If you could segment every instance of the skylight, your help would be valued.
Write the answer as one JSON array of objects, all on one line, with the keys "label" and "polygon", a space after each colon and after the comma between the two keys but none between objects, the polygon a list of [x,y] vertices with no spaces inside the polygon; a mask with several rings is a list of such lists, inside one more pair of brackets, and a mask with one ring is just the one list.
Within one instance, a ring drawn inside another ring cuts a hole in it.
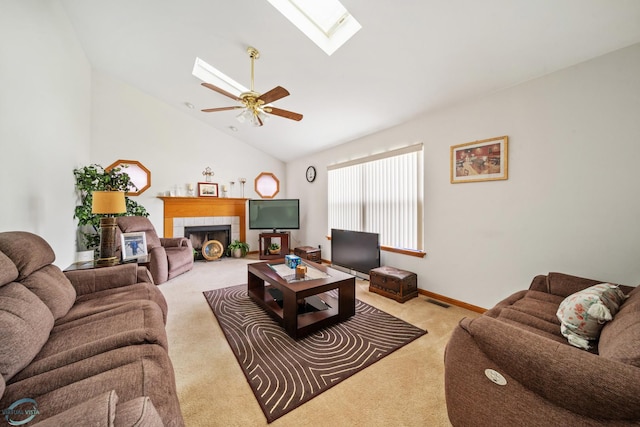
[{"label": "skylight", "polygon": [[318,46],[329,55],[333,53],[362,28],[357,21],[338,0],[267,0]]},{"label": "skylight", "polygon": [[223,73],[200,58],[196,57],[196,58],[192,74],[196,77],[205,82],[210,83],[234,95],[238,96],[242,93],[250,91],[248,89]]}]

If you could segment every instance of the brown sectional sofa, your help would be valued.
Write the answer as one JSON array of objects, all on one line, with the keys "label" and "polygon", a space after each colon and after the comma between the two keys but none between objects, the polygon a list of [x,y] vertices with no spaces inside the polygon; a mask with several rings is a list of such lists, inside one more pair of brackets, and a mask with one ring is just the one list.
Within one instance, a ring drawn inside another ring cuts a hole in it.
[{"label": "brown sectional sofa", "polygon": [[166,301],[152,280],[146,268],[131,264],[87,270],[63,272],[53,264],[55,256],[50,246],[39,236],[25,232],[0,232],[0,328],[2,339],[0,350],[0,406],[7,421],[20,422],[30,417],[24,409],[36,409],[37,413],[27,425],[149,425],[184,426],[176,391],[174,372],[168,353],[165,326],[167,311]]},{"label": "brown sectional sofa", "polygon": [[611,321],[607,322],[601,330],[599,338],[588,351],[572,346],[562,334],[556,311],[566,297],[601,282],[559,273],[550,273],[535,277],[529,289],[518,292],[499,303],[479,318],[462,320],[451,336],[445,351],[445,392],[449,419],[454,426],[623,426],[640,424],[640,288],[620,286],[621,290],[628,295]]}]

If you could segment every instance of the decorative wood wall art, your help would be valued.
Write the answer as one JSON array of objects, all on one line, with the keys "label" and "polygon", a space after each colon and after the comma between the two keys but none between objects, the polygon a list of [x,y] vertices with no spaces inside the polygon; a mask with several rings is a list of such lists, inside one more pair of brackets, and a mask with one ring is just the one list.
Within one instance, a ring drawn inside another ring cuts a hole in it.
[{"label": "decorative wood wall art", "polygon": [[258,195],[262,198],[274,198],[278,194],[279,190],[279,181],[276,176],[272,173],[268,172],[261,172],[255,179],[255,190]]},{"label": "decorative wood wall art", "polygon": [[125,193],[128,196],[138,196],[151,187],[151,172],[141,163],[135,160],[118,160],[105,168],[107,172],[116,167],[121,168],[121,173],[126,173],[130,178],[132,183],[136,186],[137,190]]}]

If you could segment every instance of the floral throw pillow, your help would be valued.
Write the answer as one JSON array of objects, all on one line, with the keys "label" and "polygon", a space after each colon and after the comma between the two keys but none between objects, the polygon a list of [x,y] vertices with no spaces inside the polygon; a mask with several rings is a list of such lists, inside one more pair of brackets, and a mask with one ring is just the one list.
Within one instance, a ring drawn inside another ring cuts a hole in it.
[{"label": "floral throw pillow", "polygon": [[561,323],[561,332],[568,340],[570,345],[589,350],[590,342],[598,339],[602,328],[606,322],[612,320],[626,297],[618,286],[607,283],[601,283],[572,294],[563,300],[558,309],[556,314]]}]

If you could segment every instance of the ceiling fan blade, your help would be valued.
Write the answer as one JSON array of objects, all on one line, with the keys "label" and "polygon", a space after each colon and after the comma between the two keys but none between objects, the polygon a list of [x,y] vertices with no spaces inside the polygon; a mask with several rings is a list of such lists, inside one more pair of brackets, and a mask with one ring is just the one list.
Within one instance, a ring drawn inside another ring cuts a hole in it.
[{"label": "ceiling fan blade", "polygon": [[303,115],[301,114],[273,107],[267,107],[269,108],[264,110],[271,114],[283,117],[289,119],[299,121],[303,118]]},{"label": "ceiling fan blade", "polygon": [[278,86],[260,96],[258,99],[264,102],[264,104],[268,104],[275,101],[285,97],[289,95],[289,93],[284,87]]},{"label": "ceiling fan blade", "polygon": [[242,100],[237,96],[230,93],[220,88],[209,83],[205,83],[207,82],[201,84],[201,85],[221,94],[238,101]]},{"label": "ceiling fan blade", "polygon": [[242,108],[244,108],[241,106],[234,106],[230,107],[226,107],[214,108],[200,110],[203,112],[214,112],[232,110]]}]

